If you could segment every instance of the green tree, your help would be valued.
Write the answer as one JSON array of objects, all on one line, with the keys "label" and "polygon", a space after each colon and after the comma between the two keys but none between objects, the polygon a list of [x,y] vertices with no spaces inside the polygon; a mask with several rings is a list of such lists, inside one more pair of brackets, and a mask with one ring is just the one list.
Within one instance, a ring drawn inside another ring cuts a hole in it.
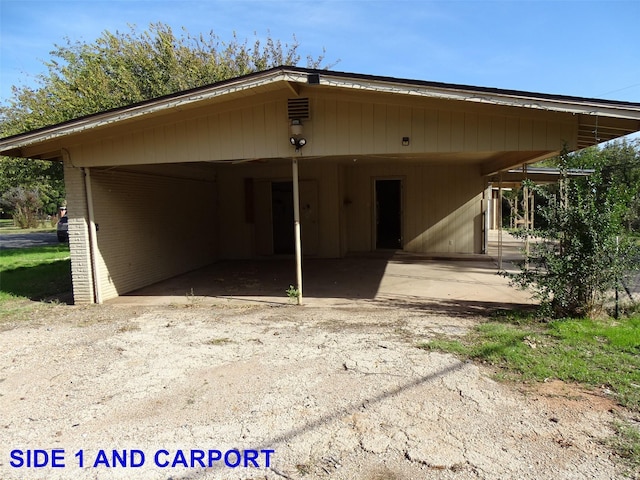
[{"label": "green tree", "polygon": [[[300,63],[299,44],[294,35],[291,43],[283,43],[268,35],[266,40],[240,41],[235,34],[230,41],[224,41],[211,31],[206,35],[191,36],[184,28],[180,36],[176,36],[170,27],[161,23],[150,24],[149,29],[139,33],[133,25],[125,33],[105,31],[94,43],[71,42],[68,38],[64,45],[56,45],[49,61],[45,62],[48,72],[38,77],[37,88],[13,86],[12,97],[0,109],[0,137],[6,137],[91,114],[201,86],[281,65],[296,65]],[[0,157],[0,196],[13,187],[32,189],[37,186],[46,213],[53,213],[64,196],[63,173],[61,165],[44,162]],[[316,58],[306,57],[306,65],[311,68],[320,68],[324,60],[324,53]]]},{"label": "green tree", "polygon": [[568,167],[573,168],[593,168],[598,170],[607,184],[612,184],[623,191],[629,207],[624,216],[626,230],[640,232],[640,139],[630,140],[623,140],[611,142],[601,148],[591,147],[576,153],[568,158]]},{"label": "green tree", "polygon": [[533,231],[521,230],[517,236],[537,236],[538,241],[533,242],[520,272],[511,276],[513,283],[519,287],[532,289],[546,311],[556,317],[593,317],[601,312],[608,293],[612,291],[626,274],[638,268],[638,249],[625,228],[632,200],[638,195],[638,185],[631,185],[620,180],[620,175],[612,175],[608,158],[597,150],[591,150],[581,155],[593,155],[598,158],[589,164],[596,169],[594,173],[586,177],[570,179],[567,174],[567,168],[575,166],[576,158],[565,153],[557,160],[563,176],[559,188],[550,189],[529,185],[547,199],[547,204],[539,210],[546,221],[544,227]]},{"label": "green tree", "polygon": [[[170,27],[161,23],[150,24],[150,29],[139,34],[133,26],[125,33],[105,31],[95,42],[88,44],[67,40],[65,45],[56,45],[46,66],[47,72],[38,78],[39,88],[15,87],[8,105],[1,107],[2,136],[7,136],[91,114],[201,86],[281,65],[296,65],[300,63],[299,44],[295,37],[290,45],[269,37],[263,42],[257,39],[250,45],[247,40],[241,41],[234,35],[230,41],[224,41],[212,32],[207,35],[193,36],[183,29],[182,36],[176,36]],[[309,68],[319,68],[324,60],[324,54],[316,58],[307,57],[306,62]]]},{"label": "green tree", "polygon": [[38,226],[39,222],[39,216],[41,212],[42,203],[39,194],[38,189],[28,189],[21,187],[13,187],[3,194],[0,198],[0,205],[7,208],[12,214],[15,224],[22,228],[34,228]]},{"label": "green tree", "polygon": [[[1,156],[0,165],[0,197],[16,188],[37,192],[39,199],[39,210],[44,214],[55,215],[59,207],[64,203],[65,194],[63,176],[63,167],[62,163],[39,160],[15,159]],[[0,207],[4,213],[14,214],[11,202],[5,202]]]}]

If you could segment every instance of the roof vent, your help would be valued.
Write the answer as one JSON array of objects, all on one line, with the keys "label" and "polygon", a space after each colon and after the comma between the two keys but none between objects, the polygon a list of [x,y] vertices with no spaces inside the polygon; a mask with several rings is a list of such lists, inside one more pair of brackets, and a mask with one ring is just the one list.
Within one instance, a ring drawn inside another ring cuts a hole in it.
[{"label": "roof vent", "polygon": [[295,98],[293,99],[288,99],[288,117],[291,121],[291,119],[300,119],[300,120],[309,118],[309,98]]}]

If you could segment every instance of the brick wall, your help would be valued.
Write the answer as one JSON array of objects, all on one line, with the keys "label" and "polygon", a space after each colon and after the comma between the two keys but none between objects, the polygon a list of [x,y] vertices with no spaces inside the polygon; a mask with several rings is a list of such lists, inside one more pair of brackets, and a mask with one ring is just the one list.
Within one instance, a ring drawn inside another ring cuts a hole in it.
[{"label": "brick wall", "polygon": [[64,161],[64,172],[69,223],[68,227],[70,248],[74,303],[79,304],[94,303],[94,292],[88,222],[88,213],[84,183],[84,171],[80,168],[73,167],[69,161]]}]

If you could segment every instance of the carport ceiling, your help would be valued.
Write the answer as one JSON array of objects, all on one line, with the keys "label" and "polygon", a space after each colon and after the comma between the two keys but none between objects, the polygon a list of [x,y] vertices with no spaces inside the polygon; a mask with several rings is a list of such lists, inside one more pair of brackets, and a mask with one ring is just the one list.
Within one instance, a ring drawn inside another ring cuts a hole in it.
[{"label": "carport ceiling", "polygon": [[[329,162],[349,166],[384,163],[391,161],[399,163],[416,163],[469,165],[483,167],[503,163],[514,164],[531,163],[536,161],[533,156],[546,157],[557,152],[528,152],[530,155],[523,155],[523,152],[482,152],[470,153],[459,153],[417,154],[393,155],[352,155],[312,157],[303,157],[299,159],[302,167],[307,163],[321,162],[325,163]],[[246,164],[288,164],[292,161],[290,157],[257,159],[248,159],[240,161],[205,162],[196,162],[138,165],[124,165],[120,167],[107,167],[103,170],[113,170],[162,175],[178,178],[213,180],[216,168],[222,166],[232,166]]]}]

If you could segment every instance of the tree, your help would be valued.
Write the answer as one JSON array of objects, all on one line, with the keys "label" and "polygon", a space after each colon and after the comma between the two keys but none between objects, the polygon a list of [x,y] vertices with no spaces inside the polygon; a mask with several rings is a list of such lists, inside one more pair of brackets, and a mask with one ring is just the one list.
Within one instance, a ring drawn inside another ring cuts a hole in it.
[{"label": "tree", "polygon": [[[6,137],[91,114],[170,94],[281,65],[296,65],[300,63],[299,44],[295,37],[290,44],[275,40],[269,34],[264,42],[257,39],[251,44],[234,37],[226,43],[211,31],[206,35],[191,36],[184,28],[181,36],[176,36],[170,27],[157,22],[140,34],[133,25],[125,33],[105,31],[95,42],[88,44],[67,40],[65,45],[56,45],[46,66],[48,72],[38,77],[38,88],[14,86],[8,104],[0,106],[0,137]],[[62,165],[43,162],[0,157],[0,196],[14,186],[33,189],[36,185],[46,212],[53,213],[64,195]],[[306,62],[309,68],[320,68],[324,60],[324,53],[317,58],[307,57]]]},{"label": "tree", "polygon": [[0,198],[0,204],[8,209],[12,213],[15,224],[22,228],[34,228],[38,226],[39,222],[39,215],[41,210],[42,204],[39,193],[37,189],[26,189],[22,187],[13,187],[3,194]]},{"label": "tree", "polygon": [[[64,203],[65,194],[63,176],[63,165],[58,162],[36,160],[16,159],[3,157],[0,161],[0,197],[16,188],[37,192],[39,199],[39,210],[44,214],[52,215],[57,213],[58,207]],[[0,208],[11,215],[14,211],[10,203],[5,202]]]},{"label": "tree", "polygon": [[[243,43],[235,35],[227,43],[211,32],[207,35],[192,36],[185,29],[180,37],[176,36],[170,27],[162,23],[150,24],[149,30],[138,33],[133,25],[127,33],[106,31],[92,44],[67,41],[65,45],[56,45],[50,61],[45,62],[48,72],[38,77],[39,89],[13,87],[13,93],[8,106],[1,107],[2,137],[15,134],[79,117],[205,85],[281,65],[296,65],[300,63],[299,44],[294,35],[291,45],[269,37],[263,43],[257,38],[251,46],[246,39]],[[307,67],[319,68],[324,60],[324,54],[316,58],[307,57]]]},{"label": "tree", "polygon": [[562,174],[560,188],[548,189],[530,185],[547,199],[547,204],[539,210],[546,221],[544,227],[533,231],[521,230],[517,235],[521,237],[530,236],[538,237],[539,241],[533,242],[520,272],[511,276],[513,283],[521,288],[532,288],[545,311],[556,317],[594,317],[602,311],[607,294],[615,288],[627,273],[640,267],[637,246],[627,234],[626,223],[633,200],[640,192],[638,185],[623,181],[624,177],[611,172],[611,158],[596,149],[580,154],[595,156],[589,164],[596,168],[594,173],[586,177],[570,179],[567,174],[567,169],[581,159],[563,152],[558,161]]},{"label": "tree", "polygon": [[623,140],[611,142],[601,148],[593,147],[583,150],[571,156],[568,160],[570,168],[594,168],[601,172],[603,178],[607,183],[616,185],[626,192],[629,207],[624,217],[626,230],[640,232],[640,139],[630,140]]}]

